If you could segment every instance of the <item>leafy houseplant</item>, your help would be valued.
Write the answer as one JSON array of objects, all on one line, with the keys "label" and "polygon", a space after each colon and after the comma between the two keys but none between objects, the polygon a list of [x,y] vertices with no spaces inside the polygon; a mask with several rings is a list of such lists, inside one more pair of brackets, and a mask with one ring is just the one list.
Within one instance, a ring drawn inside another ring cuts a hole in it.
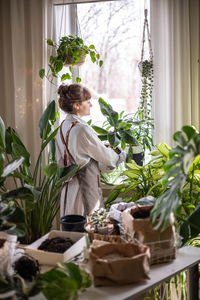
[{"label": "leafy houseplant", "polygon": [[[30,155],[24,145],[15,131],[9,127],[7,130],[2,122],[0,129],[1,142],[0,156],[5,158],[7,165],[6,170],[12,169],[12,171],[9,175],[15,185],[15,189],[11,191],[7,191],[5,183],[5,171],[1,176],[1,201],[9,203],[9,207],[14,204],[23,214],[24,219],[22,225],[25,232],[24,243],[29,243],[37,239],[49,231],[51,228],[53,220],[59,209],[59,196],[63,181],[66,181],[74,175],[78,168],[77,164],[64,169],[59,167],[55,161],[55,142],[54,138],[58,129],[52,130],[52,128],[57,116],[55,101],[52,101],[48,106],[41,118],[39,124],[40,129],[41,145],[40,152],[32,174],[30,167],[31,166]],[[43,167],[43,151],[49,144],[49,149],[48,164]],[[19,162],[23,156],[23,161],[19,164],[17,169],[12,167],[15,162]]]},{"label": "leafy houseplant", "polygon": [[159,222],[156,227],[160,227],[164,228],[168,223],[169,217],[171,212],[174,212],[180,226],[180,233],[183,238],[183,243],[185,243],[191,238],[193,238],[200,233],[200,217],[199,219],[200,211],[199,203],[200,189],[199,185],[200,167],[200,135],[192,126],[184,126],[181,131],[176,132],[173,137],[177,143],[176,147],[172,148],[169,154],[169,159],[164,166],[165,173],[162,179],[162,182],[164,186],[163,193],[158,198],[151,213],[152,222],[154,222],[159,215]]},{"label": "leafy houseplant", "polygon": [[[80,65],[84,62],[86,55],[90,56],[92,62],[95,63],[95,62],[101,67],[104,61],[100,60],[100,56],[97,52],[94,45],[88,45],[90,46],[85,45],[83,40],[77,36],[68,35],[70,36],[65,36],[60,39],[58,44],[54,42],[50,39],[46,40],[48,45],[53,48],[54,53],[50,56],[49,61],[49,70],[45,76],[45,69],[40,69],[39,74],[42,79],[46,76],[49,80],[49,76],[55,77],[57,78],[61,70],[63,69],[64,65],[69,66],[70,73],[66,73],[61,76],[61,81],[67,80],[72,78],[73,71],[72,67],[76,65]],[[81,78],[76,76],[76,81],[77,83],[81,82]]]},{"label": "leafy houseplant", "polygon": [[153,142],[152,135],[152,131],[154,128],[154,120],[151,115],[152,113],[152,103],[153,81],[153,60],[151,59],[149,60],[141,61],[139,64],[139,68],[141,72],[141,75],[142,83],[140,101],[139,106],[134,116],[133,122],[134,121],[136,126],[135,128],[136,134],[140,143],[141,144],[143,149],[144,154],[146,149],[152,150]]},{"label": "leafy houseplant", "polygon": [[164,143],[156,146],[157,150],[153,151],[152,154],[155,157],[148,163],[143,166],[139,166],[133,161],[127,164],[128,170],[124,171],[121,175],[128,177],[120,184],[113,189],[106,201],[105,206],[108,207],[117,197],[123,193],[123,201],[129,202],[134,201],[134,202],[146,196],[150,195],[156,198],[161,194],[163,187],[161,181],[164,171],[163,167],[169,156],[169,152],[170,148]]},{"label": "leafy houseplant", "polygon": [[108,143],[115,149],[119,144],[123,150],[124,150],[128,144],[131,148],[132,145],[137,145],[139,144],[137,140],[134,135],[134,130],[132,130],[132,124],[131,120],[126,119],[125,121],[123,118],[123,111],[120,115],[118,112],[114,111],[111,105],[107,103],[101,98],[99,98],[99,103],[101,112],[105,116],[107,120],[105,124],[104,125],[105,128],[98,127],[93,125],[92,127],[98,134],[99,138],[103,141],[108,141]]},{"label": "leafy houseplant", "polygon": [[69,263],[60,263],[53,269],[36,276],[31,283],[32,284],[25,288],[24,281],[22,277],[17,274],[12,275],[6,274],[0,274],[0,297],[2,293],[14,292],[12,293],[19,299],[27,300],[31,297],[38,295],[40,292],[44,295],[46,299],[50,300],[71,299],[77,299],[79,291],[83,291],[91,285],[91,279],[89,274],[80,268],[75,264],[71,262]]}]

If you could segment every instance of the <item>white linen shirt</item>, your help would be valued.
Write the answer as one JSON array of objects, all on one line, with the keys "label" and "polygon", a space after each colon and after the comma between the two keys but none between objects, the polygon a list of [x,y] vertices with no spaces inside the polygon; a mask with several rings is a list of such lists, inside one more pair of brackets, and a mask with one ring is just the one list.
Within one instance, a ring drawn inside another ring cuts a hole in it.
[{"label": "white linen shirt", "polygon": [[[68,148],[70,153],[73,157],[75,161],[81,168],[85,166],[90,160],[92,158],[98,162],[100,170],[104,171],[109,171],[115,168],[125,159],[125,155],[122,151],[122,155],[119,155],[112,149],[105,146],[91,127],[83,120],[77,116],[72,114],[68,114],[64,122],[63,121],[62,132],[65,140],[66,138],[66,134],[70,127],[72,122],[79,121],[71,130],[69,136],[68,144]],[[64,146],[62,142],[59,130],[56,137],[56,156],[58,164],[62,167],[64,167]]]}]

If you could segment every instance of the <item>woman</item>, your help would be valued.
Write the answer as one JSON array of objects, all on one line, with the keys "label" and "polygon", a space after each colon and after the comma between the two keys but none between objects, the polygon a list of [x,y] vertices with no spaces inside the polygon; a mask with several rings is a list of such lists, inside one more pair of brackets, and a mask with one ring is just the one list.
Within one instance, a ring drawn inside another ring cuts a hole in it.
[{"label": "woman", "polygon": [[66,118],[61,125],[56,137],[56,155],[58,164],[62,167],[68,166],[75,163],[79,165],[80,169],[76,176],[73,177],[71,181],[64,185],[61,194],[60,215],[74,214],[87,215],[96,209],[103,206],[100,185],[100,170],[104,171],[110,171],[119,165],[119,163],[125,160],[125,152],[118,154],[112,149],[105,146],[104,145],[90,126],[84,121],[81,118],[90,114],[90,109],[92,105],[90,101],[91,95],[88,89],[79,84],[72,84],[70,85],[61,85],[58,90],[58,94],[60,95],[59,102],[60,108],[67,113]]}]

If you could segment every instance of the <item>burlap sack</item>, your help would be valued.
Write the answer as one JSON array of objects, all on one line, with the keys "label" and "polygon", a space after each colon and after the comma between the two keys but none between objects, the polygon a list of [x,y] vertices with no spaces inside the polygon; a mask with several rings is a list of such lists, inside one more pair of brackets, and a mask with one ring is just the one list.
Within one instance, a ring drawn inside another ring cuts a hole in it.
[{"label": "burlap sack", "polygon": [[137,282],[149,278],[149,274],[150,268],[149,266],[150,252],[148,247],[131,243],[117,244],[106,243],[97,247],[91,246],[89,253],[89,265],[91,272],[93,276],[94,286],[108,286],[112,285],[125,284]]},{"label": "burlap sack", "polygon": [[[175,229],[173,224],[174,220],[173,215],[171,215],[170,220],[169,226],[162,232],[161,230],[157,230],[153,229],[150,219],[150,212],[153,206],[138,206],[140,205],[134,207],[126,209],[122,214],[122,225],[124,229],[124,232],[128,235],[130,239],[136,239],[140,242],[144,244],[149,246],[151,251],[151,264],[166,262],[172,260],[176,257],[175,236]],[[149,217],[143,218],[138,218],[139,214],[143,214]],[[134,215],[137,216],[137,218],[134,218]]]}]

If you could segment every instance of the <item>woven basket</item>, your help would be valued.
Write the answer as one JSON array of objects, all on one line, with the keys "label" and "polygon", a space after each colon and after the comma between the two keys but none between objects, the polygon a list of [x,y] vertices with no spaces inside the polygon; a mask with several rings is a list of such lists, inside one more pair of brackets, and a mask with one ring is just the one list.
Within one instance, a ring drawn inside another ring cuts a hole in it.
[{"label": "woven basket", "polygon": [[66,67],[74,65],[72,66],[79,66],[83,65],[86,59],[86,55],[82,56],[81,54],[80,56],[80,60],[77,62],[75,64],[73,58],[69,55],[67,55],[66,59],[64,64]]},{"label": "woven basket", "polygon": [[109,232],[106,234],[102,234],[94,232],[95,230],[93,226],[92,226],[90,222],[85,224],[85,230],[88,234],[91,243],[94,240],[99,240],[108,242],[113,243],[123,243],[123,238],[119,235],[110,234]]}]

